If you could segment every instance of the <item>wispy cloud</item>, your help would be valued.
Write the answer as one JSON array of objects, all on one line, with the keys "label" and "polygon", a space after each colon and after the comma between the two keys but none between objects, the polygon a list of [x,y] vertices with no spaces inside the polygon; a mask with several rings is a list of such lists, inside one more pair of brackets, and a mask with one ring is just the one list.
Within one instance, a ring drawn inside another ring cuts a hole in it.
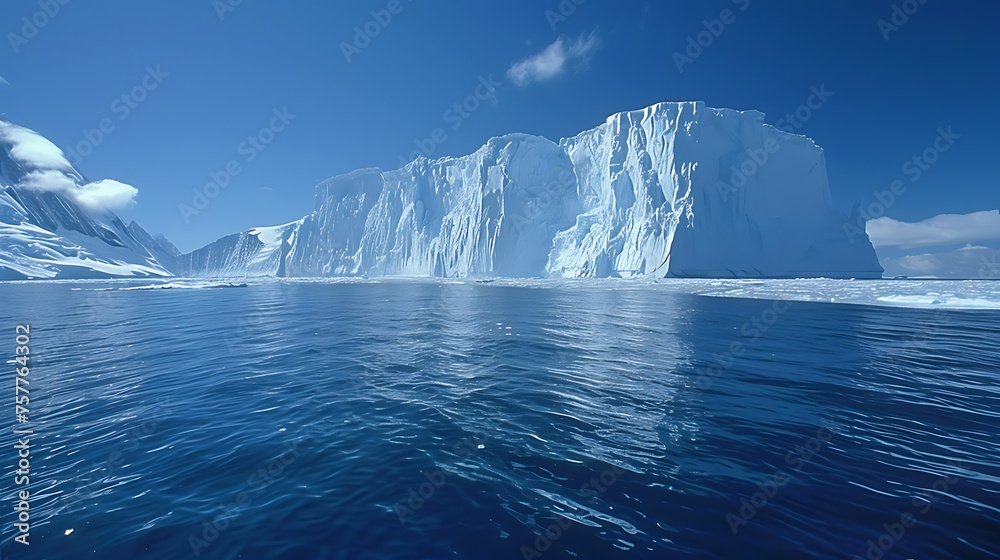
[{"label": "wispy cloud", "polygon": [[16,161],[23,166],[26,172],[17,186],[37,190],[57,192],[73,199],[88,209],[96,211],[120,209],[131,205],[138,192],[137,188],[112,180],[102,180],[88,184],[72,166],[58,147],[34,131],[0,120],[0,142],[8,146],[10,155]]},{"label": "wispy cloud", "polygon": [[0,77],[0,83],[2,83],[8,86],[11,86],[11,84],[5,79],[1,76]]},{"label": "wispy cloud", "polygon": [[10,145],[10,155],[20,163],[27,165],[30,169],[45,170],[56,169],[70,171],[72,167],[65,157],[62,151],[54,144],[34,131],[0,120],[0,142]]},{"label": "wispy cloud", "polygon": [[28,172],[21,178],[20,182],[17,186],[39,191],[49,191],[67,193],[73,192],[77,186],[76,180],[68,172],[58,169],[41,169]]},{"label": "wispy cloud", "polygon": [[571,68],[578,68],[586,66],[593,54],[601,44],[595,31],[587,35],[582,35],[574,41],[562,36],[538,53],[515,63],[508,69],[507,76],[515,84],[521,87],[526,87],[532,83],[549,81],[565,73]]},{"label": "wispy cloud", "polygon": [[993,210],[961,215],[943,214],[915,223],[902,222],[886,217],[879,218],[867,222],[866,230],[875,247],[899,247],[904,249],[923,247],[978,243],[1000,239],[1000,211]]}]

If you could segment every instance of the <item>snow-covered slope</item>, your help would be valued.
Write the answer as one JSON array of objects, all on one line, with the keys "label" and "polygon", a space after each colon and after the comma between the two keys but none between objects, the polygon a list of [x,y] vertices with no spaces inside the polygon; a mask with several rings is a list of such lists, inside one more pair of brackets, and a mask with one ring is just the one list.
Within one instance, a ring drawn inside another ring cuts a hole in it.
[{"label": "snow-covered slope", "polygon": [[275,227],[255,228],[245,232],[227,236],[205,247],[179,257],[174,262],[174,271],[181,276],[223,277],[240,276],[261,277],[265,276],[278,277],[286,277],[285,264],[287,254],[295,240],[295,235],[303,220]]},{"label": "snow-covered slope", "polygon": [[229,236],[182,258],[184,274],[214,276],[356,276],[360,275],[497,276],[851,277],[881,277],[882,270],[868,238],[851,240],[842,229],[848,218],[832,206],[822,150],[807,138],[783,132],[763,123],[761,112],[711,109],[700,103],[661,103],[642,110],[616,114],[597,128],[560,142],[517,133],[493,139],[475,153],[461,158],[419,159],[396,171],[368,169],[333,178],[317,186],[315,212],[296,223]]},{"label": "snow-covered slope", "polygon": [[115,182],[91,183],[68,164],[55,146],[32,131],[0,121],[0,280],[43,278],[87,278],[169,276],[169,263],[179,252],[165,239],[152,237],[134,222],[126,225],[112,212],[100,205],[113,198],[130,197],[128,190],[132,188]]}]

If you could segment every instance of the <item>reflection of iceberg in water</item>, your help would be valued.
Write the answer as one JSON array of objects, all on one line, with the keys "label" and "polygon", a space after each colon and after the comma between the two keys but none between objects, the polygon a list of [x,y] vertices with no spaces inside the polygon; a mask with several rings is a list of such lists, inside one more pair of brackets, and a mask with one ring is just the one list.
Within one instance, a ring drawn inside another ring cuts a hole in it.
[{"label": "reflection of iceberg in water", "polygon": [[[468,302],[467,312],[454,319],[464,324],[462,336],[480,342],[477,348],[462,348],[471,366],[461,378],[461,386],[476,389],[453,404],[443,403],[435,409],[443,414],[470,401],[483,413],[481,419],[461,429],[492,435],[480,457],[460,458],[445,452],[433,458],[438,465],[449,468],[468,483],[484,482],[494,489],[507,513],[528,527],[541,530],[558,518],[608,530],[639,543],[647,539],[633,515],[645,507],[634,498],[624,498],[631,506],[609,508],[587,484],[594,477],[629,479],[629,484],[641,484],[647,472],[663,470],[672,460],[660,437],[664,407],[670,407],[684,381],[678,373],[687,359],[687,343],[679,336],[687,320],[676,296],[660,295],[651,306],[646,289],[610,289],[584,281],[562,281],[557,288],[530,289],[502,286],[476,287],[463,296]],[[467,342],[441,340],[441,352],[449,355]],[[438,394],[450,393],[451,374],[442,377]],[[450,286],[445,291],[449,298],[470,287]],[[497,461],[511,465],[498,469]]]}]

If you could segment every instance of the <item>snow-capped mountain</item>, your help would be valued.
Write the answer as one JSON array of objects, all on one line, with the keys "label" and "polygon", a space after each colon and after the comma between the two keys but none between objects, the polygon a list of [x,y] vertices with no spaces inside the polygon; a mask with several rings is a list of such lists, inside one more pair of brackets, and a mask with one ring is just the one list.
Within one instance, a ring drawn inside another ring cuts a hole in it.
[{"label": "snow-capped mountain", "polygon": [[134,222],[127,225],[108,209],[108,205],[130,200],[134,193],[133,188],[114,181],[90,182],[71,166],[56,147],[33,131],[0,121],[0,280],[170,276],[173,259],[180,253],[162,237],[154,238]]},{"label": "snow-capped mountain", "polygon": [[457,158],[419,159],[398,170],[365,169],[329,179],[317,187],[315,211],[298,222],[229,236],[181,258],[181,274],[201,276],[358,276],[362,275],[481,276],[827,277],[881,278],[882,270],[869,239],[844,235],[848,217],[832,206],[823,151],[812,140],[765,125],[761,112],[709,108],[700,103],[661,103],[642,110],[616,114],[596,128],[557,143],[542,137],[514,134],[492,139],[474,154]]}]

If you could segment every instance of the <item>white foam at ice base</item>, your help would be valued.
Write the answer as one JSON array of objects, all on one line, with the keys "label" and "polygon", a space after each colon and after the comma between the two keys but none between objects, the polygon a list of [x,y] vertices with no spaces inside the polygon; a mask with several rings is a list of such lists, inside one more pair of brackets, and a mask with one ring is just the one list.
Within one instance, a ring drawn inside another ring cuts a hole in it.
[{"label": "white foam at ice base", "polygon": [[[420,281],[438,284],[465,284],[509,288],[513,287],[539,289],[570,289],[576,291],[588,289],[627,290],[665,290],[681,295],[744,299],[754,299],[894,307],[969,310],[1000,309],[1000,281],[984,280],[850,280],[828,279],[668,279],[574,278],[499,278],[486,281],[469,279],[451,279],[382,277],[377,279],[361,280],[367,282],[409,282]],[[330,283],[332,279],[296,279],[295,282],[317,282]]]},{"label": "white foam at ice base", "polygon": [[943,298],[935,296],[887,296],[878,299],[886,304],[908,307],[927,307],[932,308],[939,307],[959,309],[1000,309],[1000,303],[980,298],[947,297]]},{"label": "white foam at ice base", "polygon": [[[968,310],[1000,310],[1000,281],[979,280],[867,280],[799,279],[751,280],[729,279],[680,279],[632,280],[616,278],[597,279],[593,278],[568,279],[558,278],[500,278],[488,280],[386,276],[371,278],[259,278],[250,280],[249,284],[220,281],[174,281],[131,287],[137,280],[114,280],[99,283],[125,284],[126,287],[96,288],[103,290],[157,289],[164,288],[203,289],[265,285],[269,283],[296,284],[431,284],[443,286],[460,285],[483,287],[546,289],[666,290],[680,295],[861,305],[888,307]],[[77,283],[82,281],[46,281],[54,283]]]},{"label": "white foam at ice base", "polygon": [[[218,282],[191,280],[193,281],[177,281],[143,285],[139,286],[113,287],[94,288],[93,291],[123,291],[146,290],[171,289],[207,289],[230,288],[244,288],[249,286],[245,283]],[[86,290],[83,288],[73,288],[73,290]]]},{"label": "white foam at ice base", "polygon": [[137,290],[160,289],[204,289],[227,288],[244,288],[249,286],[245,283],[193,281],[182,281],[178,282],[173,282],[143,286],[129,287],[120,289],[125,290]]},{"label": "white foam at ice base", "polygon": [[668,279],[574,278],[542,278],[450,279],[419,277],[384,276],[373,278],[313,278],[279,279],[281,283],[321,283],[328,284],[351,283],[430,283],[442,286],[460,284],[488,287],[550,289],[667,290],[682,295],[862,305],[890,307],[956,309],[1000,309],[1000,281],[982,280],[850,280],[828,279]]},{"label": "white foam at ice base", "polygon": [[698,295],[708,296],[865,305],[893,307],[955,309],[1000,309],[1000,282],[985,280],[857,280],[811,279],[784,280],[659,280],[660,284]]}]

